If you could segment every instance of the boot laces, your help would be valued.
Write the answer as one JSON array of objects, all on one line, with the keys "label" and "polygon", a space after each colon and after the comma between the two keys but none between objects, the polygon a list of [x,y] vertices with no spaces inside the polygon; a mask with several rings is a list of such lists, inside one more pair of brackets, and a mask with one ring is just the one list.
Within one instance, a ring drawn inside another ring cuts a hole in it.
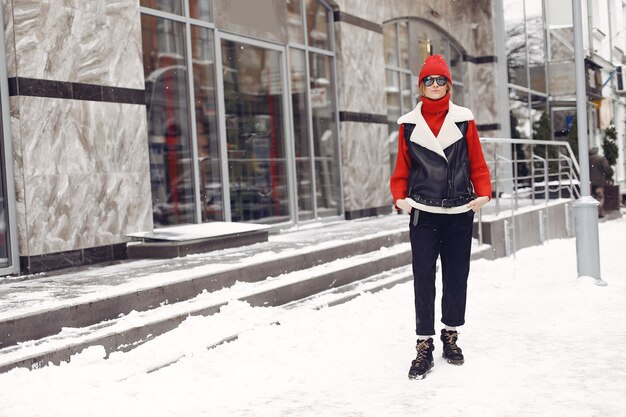
[{"label": "boot laces", "polygon": [[458,337],[458,333],[456,332],[444,332],[445,343],[446,343],[448,350],[449,350],[454,353],[458,353],[462,351],[461,350],[456,344]]},{"label": "boot laces", "polygon": [[415,362],[418,363],[422,363],[426,358],[429,352],[430,348],[430,344],[428,340],[425,340],[420,342],[416,344],[417,356]]}]

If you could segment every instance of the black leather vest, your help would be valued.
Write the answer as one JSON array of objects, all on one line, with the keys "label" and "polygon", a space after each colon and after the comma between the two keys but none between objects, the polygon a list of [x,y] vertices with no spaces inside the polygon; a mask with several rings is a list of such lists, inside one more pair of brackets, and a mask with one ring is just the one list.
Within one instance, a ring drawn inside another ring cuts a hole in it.
[{"label": "black leather vest", "polygon": [[466,136],[468,125],[467,121],[455,123],[464,136],[443,150],[447,160],[440,155],[409,140],[416,124],[403,123],[405,141],[410,152],[411,168],[408,179],[409,195],[415,202],[429,206],[449,208],[463,205],[476,198],[470,178],[470,169]]}]

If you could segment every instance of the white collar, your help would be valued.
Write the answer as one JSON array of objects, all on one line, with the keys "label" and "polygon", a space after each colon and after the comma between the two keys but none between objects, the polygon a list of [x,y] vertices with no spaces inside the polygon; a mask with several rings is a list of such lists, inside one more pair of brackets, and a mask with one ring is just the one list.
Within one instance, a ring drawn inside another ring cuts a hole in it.
[{"label": "white collar", "polygon": [[463,135],[456,125],[457,122],[469,121],[474,119],[472,112],[467,108],[458,106],[451,102],[449,104],[449,108],[439,133],[436,138],[423,117],[421,110],[423,102],[419,102],[413,110],[405,114],[398,119],[397,123],[400,124],[406,123],[415,124],[410,140],[438,154],[445,159],[447,159],[443,150],[463,137]]}]

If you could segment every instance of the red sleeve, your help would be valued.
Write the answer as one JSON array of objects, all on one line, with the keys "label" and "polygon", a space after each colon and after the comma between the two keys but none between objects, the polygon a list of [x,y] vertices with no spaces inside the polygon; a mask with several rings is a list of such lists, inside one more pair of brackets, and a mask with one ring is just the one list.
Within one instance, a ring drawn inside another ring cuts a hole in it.
[{"label": "red sleeve", "polygon": [[489,170],[484,157],[475,122],[471,120],[468,125],[467,138],[469,162],[470,162],[470,179],[474,187],[477,196],[486,196],[491,199],[492,193],[492,189]]},{"label": "red sleeve", "polygon": [[408,191],[408,178],[411,167],[411,162],[409,152],[403,133],[404,130],[402,125],[400,125],[398,140],[398,149],[396,165],[390,180],[390,187],[394,203],[399,199],[403,199],[407,197]]}]

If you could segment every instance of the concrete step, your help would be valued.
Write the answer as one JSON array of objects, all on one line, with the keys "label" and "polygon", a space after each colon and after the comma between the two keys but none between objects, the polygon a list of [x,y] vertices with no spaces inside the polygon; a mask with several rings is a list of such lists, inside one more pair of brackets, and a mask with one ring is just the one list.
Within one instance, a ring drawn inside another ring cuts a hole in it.
[{"label": "concrete step", "polygon": [[[122,295],[105,299],[98,302],[78,304],[2,322],[0,328],[4,333],[12,326],[22,325],[32,332],[21,331],[23,340],[0,349],[0,373],[16,367],[34,368],[69,360],[71,356],[90,346],[102,345],[107,353],[128,350],[176,327],[189,316],[214,314],[230,301],[241,300],[253,306],[277,306],[292,303],[297,300],[311,300],[312,296],[334,288],[343,288],[330,295],[337,302],[356,296],[354,292],[361,285],[353,283],[366,279],[370,289],[390,285],[410,279],[411,250],[405,232],[393,232],[385,235],[332,246],[297,256],[284,257],[220,274],[216,276],[200,277],[186,281],[184,286],[164,287],[157,290]],[[115,314],[109,311],[117,302],[129,311]],[[28,339],[30,335],[40,333],[39,327],[46,327],[49,333],[60,327],[56,332]],[[130,306],[143,306],[141,310]],[[186,298],[180,296],[194,293]]]}]

